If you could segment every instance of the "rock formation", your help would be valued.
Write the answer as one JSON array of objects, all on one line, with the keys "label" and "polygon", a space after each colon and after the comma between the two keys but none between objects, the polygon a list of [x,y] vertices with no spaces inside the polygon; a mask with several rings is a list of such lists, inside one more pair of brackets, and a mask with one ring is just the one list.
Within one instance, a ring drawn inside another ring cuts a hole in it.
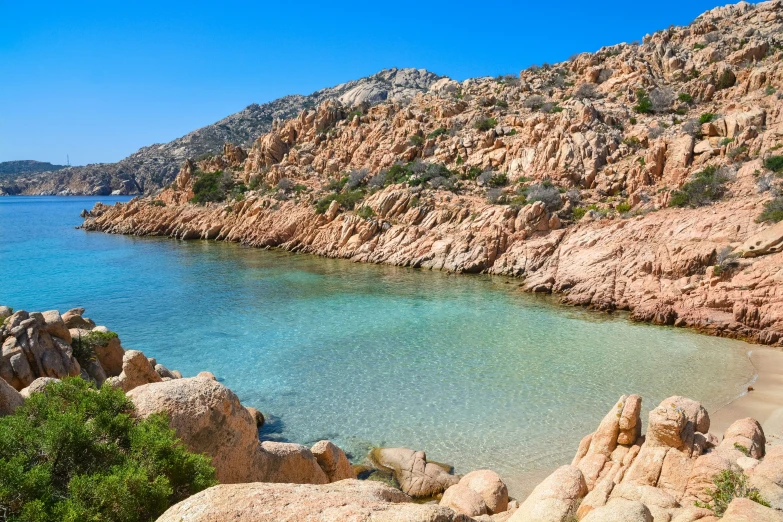
[{"label": "rock formation", "polygon": [[[783,77],[778,35],[783,26],[779,1],[752,4],[743,3],[707,11],[688,26],[670,28],[645,37],[641,44],[622,44],[579,55],[567,62],[523,71],[516,77],[470,79],[460,83],[443,78],[405,104],[391,99],[370,107],[352,105],[352,98],[328,100],[285,121],[276,121],[269,132],[256,139],[240,166],[234,149],[184,169],[174,186],[155,195],[112,207],[94,209],[83,227],[112,233],[214,239],[362,261],[463,272],[482,272],[522,277],[526,291],[560,293],[564,302],[604,310],[628,310],[636,320],[696,328],[716,334],[783,346],[782,227],[758,220],[767,204],[782,204],[783,101],[775,92]],[[224,203],[190,204],[194,178],[219,167],[233,185]]]}]

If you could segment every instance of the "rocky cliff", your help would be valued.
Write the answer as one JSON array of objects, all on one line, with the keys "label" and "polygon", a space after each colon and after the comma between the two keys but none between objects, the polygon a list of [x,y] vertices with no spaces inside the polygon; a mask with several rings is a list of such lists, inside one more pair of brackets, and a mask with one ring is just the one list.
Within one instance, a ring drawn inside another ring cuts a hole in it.
[{"label": "rocky cliff", "polygon": [[309,95],[290,95],[261,105],[253,104],[241,111],[165,144],[156,144],[145,147],[117,163],[72,167],[33,174],[28,172],[0,181],[0,193],[45,194],[75,195],[80,194],[107,195],[115,191],[121,194],[137,194],[154,191],[170,183],[176,175],[183,160],[211,155],[220,152],[225,141],[248,146],[261,134],[270,130],[274,120],[290,118],[305,109],[316,106],[327,99],[336,99],[354,105],[371,105],[388,99],[403,102],[413,97],[416,93],[426,90],[441,77],[425,70],[392,68],[381,71],[374,75],[320,90]]},{"label": "rocky cliff", "polygon": [[154,196],[109,208],[98,204],[83,225],[87,229],[116,233],[227,240],[362,261],[464,272],[484,272],[521,277],[528,291],[561,293],[565,302],[607,310],[629,310],[636,319],[699,329],[768,344],[783,344],[783,156],[783,96],[777,92],[783,85],[783,6],[774,1],[721,7],[703,14],[688,26],[670,28],[645,37],[643,43],[621,44],[556,65],[530,68],[513,77],[471,79],[460,83],[443,78],[405,104],[388,100],[368,109],[331,99],[286,121],[276,121],[248,150],[226,144],[222,155],[198,162],[187,162],[172,187]]}]

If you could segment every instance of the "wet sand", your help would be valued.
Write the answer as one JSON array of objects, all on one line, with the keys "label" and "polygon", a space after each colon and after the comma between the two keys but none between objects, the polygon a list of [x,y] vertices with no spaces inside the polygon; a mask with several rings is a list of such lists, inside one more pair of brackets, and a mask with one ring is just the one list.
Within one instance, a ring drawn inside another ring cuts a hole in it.
[{"label": "wet sand", "polygon": [[752,417],[760,422],[766,435],[768,444],[783,444],[783,350],[755,345],[750,352],[749,357],[757,372],[757,377],[755,381],[749,384],[753,389],[730,403],[710,413],[711,421],[711,432],[721,438],[726,429],[736,420],[747,417]]}]

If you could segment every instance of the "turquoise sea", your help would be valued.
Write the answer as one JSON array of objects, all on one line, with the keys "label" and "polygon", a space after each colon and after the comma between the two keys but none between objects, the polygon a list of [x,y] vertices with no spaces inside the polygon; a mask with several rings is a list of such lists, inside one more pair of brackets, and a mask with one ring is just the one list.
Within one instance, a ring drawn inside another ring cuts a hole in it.
[{"label": "turquoise sea", "polygon": [[233,390],[245,404],[259,409],[270,419],[261,434],[264,438],[309,444],[327,437],[358,459],[372,446],[404,446],[425,450],[430,459],[453,464],[458,472],[487,467],[498,471],[518,494],[524,489],[526,478],[570,461],[582,436],[592,431],[621,394],[641,393],[647,410],[674,393],[691,397],[714,409],[737,396],[753,374],[744,343],[704,336],[685,330],[634,324],[621,315],[612,316],[558,305],[555,299],[521,293],[515,280],[486,276],[463,276],[246,248],[235,244],[117,236],[78,230],[80,209],[129,198],[0,197],[0,304],[28,310],[87,308],[86,315],[118,332],[124,347],[137,349],[189,377],[207,369]]}]

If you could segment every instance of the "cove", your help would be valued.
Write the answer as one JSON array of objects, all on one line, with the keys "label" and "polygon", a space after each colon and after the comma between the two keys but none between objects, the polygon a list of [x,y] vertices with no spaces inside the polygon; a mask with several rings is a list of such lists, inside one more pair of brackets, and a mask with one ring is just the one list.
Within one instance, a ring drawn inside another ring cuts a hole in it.
[{"label": "cove", "polygon": [[590,432],[621,394],[642,394],[645,412],[671,394],[690,396],[712,410],[736,398],[753,375],[745,343],[700,335],[690,331],[632,323],[625,318],[557,305],[555,299],[521,293],[516,280],[486,276],[462,276],[247,248],[235,244],[117,236],[78,230],[80,210],[100,201],[109,204],[129,198],[0,197],[0,304],[30,310],[65,309],[83,305],[90,317],[118,332],[125,348],[136,348],[188,377],[207,369],[238,394],[243,403],[259,409],[269,418],[261,437],[308,444],[327,437],[359,460],[371,446],[403,446],[425,450],[430,459],[453,464],[459,474],[483,467],[497,471],[517,495],[526,488],[526,478],[570,461],[582,436]]}]

